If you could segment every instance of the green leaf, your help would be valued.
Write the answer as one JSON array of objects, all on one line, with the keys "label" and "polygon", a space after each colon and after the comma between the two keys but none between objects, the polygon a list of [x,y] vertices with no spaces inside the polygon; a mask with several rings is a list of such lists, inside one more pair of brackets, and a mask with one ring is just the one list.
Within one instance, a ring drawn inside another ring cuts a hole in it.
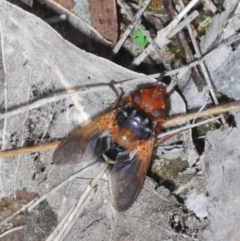
[{"label": "green leaf", "polygon": [[135,44],[139,46],[142,51],[144,50],[148,42],[149,42],[147,38],[144,34],[140,29],[134,29],[133,32],[134,36],[133,41]]}]

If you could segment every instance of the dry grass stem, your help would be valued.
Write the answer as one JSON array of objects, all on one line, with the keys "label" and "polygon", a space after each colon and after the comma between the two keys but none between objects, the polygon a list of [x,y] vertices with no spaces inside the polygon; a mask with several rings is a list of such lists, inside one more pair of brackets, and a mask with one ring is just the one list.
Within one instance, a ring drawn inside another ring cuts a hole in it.
[{"label": "dry grass stem", "polygon": [[5,151],[0,152],[0,158],[4,158],[13,156],[17,156],[23,154],[32,153],[54,149],[60,144],[60,141],[56,141],[56,142],[49,143],[36,146],[23,147],[18,149],[13,149]]},{"label": "dry grass stem", "polygon": [[79,200],[70,210],[67,214],[61,221],[55,229],[47,239],[46,241],[63,241],[66,236],[71,229],[82,212],[87,204],[89,203],[93,196],[96,190],[96,185],[97,183],[106,171],[108,167],[109,166],[104,163],[100,168],[99,174],[91,181],[81,196]]},{"label": "dry grass stem", "polygon": [[174,125],[178,125],[187,121],[193,120],[196,116],[197,114],[198,118],[202,118],[214,115],[218,115],[222,113],[223,113],[240,109],[240,102],[238,101],[231,103],[214,107],[208,109],[196,114],[197,113],[191,113],[173,118],[166,121],[163,125],[164,128],[169,127]]},{"label": "dry grass stem", "polygon": [[[171,76],[176,74],[182,71],[186,70],[186,71],[190,68],[199,64],[207,60],[213,53],[221,48],[226,45],[229,45],[239,40],[240,40],[240,33],[230,37],[231,38],[225,40],[210,51],[204,55],[199,59],[195,61],[194,61],[186,66],[178,68],[173,70],[167,71],[165,73],[166,76]],[[155,78],[159,77],[159,72],[158,74],[154,74],[147,76],[150,77]]]},{"label": "dry grass stem", "polygon": [[[169,131],[165,133],[160,134],[158,137],[158,138],[162,138],[167,136],[168,137],[169,135],[173,136],[178,133],[185,130],[196,127],[197,126],[203,125],[209,122],[215,121],[221,117],[214,117],[216,118],[211,118],[204,121],[198,122],[200,123],[192,124],[182,127],[178,128],[171,131]],[[157,144],[159,143],[158,141]]]},{"label": "dry grass stem", "polygon": [[198,15],[199,17],[199,12],[195,10],[196,11],[194,11],[189,15],[181,22],[167,34],[167,38],[169,39],[171,38],[175,35],[185,27],[191,23]]},{"label": "dry grass stem", "polygon": [[[59,101],[64,99],[67,98],[75,96],[86,91],[88,92],[95,91],[104,86],[109,88],[109,84],[107,83],[101,83],[97,84],[79,87],[79,90],[75,91],[72,91],[68,93],[59,94],[49,97],[43,98],[45,99],[38,100],[29,104],[29,103],[20,107],[16,109],[11,110],[0,114],[0,120],[3,119],[11,117],[15,115],[23,113],[23,112],[32,110],[38,108],[47,104]],[[142,77],[137,77],[139,78],[134,78],[127,80],[120,81],[119,83],[113,84],[116,87],[121,86],[121,84],[128,81],[133,82],[138,81],[138,79],[142,79]]]},{"label": "dry grass stem", "polygon": [[[22,113],[26,111],[29,111],[33,109],[38,108],[45,105],[49,103],[55,102],[81,93],[95,91],[95,90],[99,90],[100,87],[107,87],[110,85],[106,83],[99,83],[99,84],[80,87],[78,91],[75,91],[68,93],[61,94],[39,100],[29,104],[10,111],[0,114],[0,120],[6,118]],[[190,68],[204,62],[206,60],[217,50],[223,46],[231,44],[234,42],[238,41],[240,38],[240,33],[236,35],[226,40],[225,40],[221,43],[215,48],[199,59],[184,67],[179,68],[174,70],[166,71],[165,75],[170,76],[174,75],[182,71],[186,71]],[[118,81],[118,83],[116,83],[112,84],[116,87],[121,87],[123,83],[127,83],[125,82],[132,83],[136,83],[141,79],[144,77],[135,77],[126,80]],[[145,77],[150,79],[148,80],[152,80],[152,78],[158,78],[160,74],[154,74],[153,75],[145,76]]]},{"label": "dry grass stem", "polygon": [[116,55],[126,40],[128,36],[136,25],[138,21],[147,7],[151,0],[145,0],[142,5],[141,7],[135,16],[132,22],[128,27],[127,29],[123,34],[120,39],[115,46],[112,52],[113,57],[115,55]]},{"label": "dry grass stem", "polygon": [[[159,31],[157,36],[155,39],[155,41],[160,49],[165,46],[168,42],[168,40],[167,36],[179,23],[184,16],[185,15],[188,13],[199,0],[193,0],[173,19],[169,25]],[[138,66],[149,54],[152,50],[152,46],[150,45],[133,61],[132,66]]]},{"label": "dry grass stem", "polygon": [[217,11],[217,8],[211,0],[205,0],[206,3],[211,11],[214,13]]},{"label": "dry grass stem", "polygon": [[[151,36],[149,32],[150,31],[145,30],[141,25],[142,24],[137,24],[136,27],[140,29],[144,34],[147,38],[150,44],[154,50],[155,52],[161,60],[167,70],[171,70],[171,66],[170,65],[167,61],[165,57],[161,52],[159,48],[152,37]],[[120,0],[117,1],[117,2],[120,7],[121,7],[123,11],[126,15],[129,20],[132,21],[133,19],[133,15],[132,15],[130,7],[129,8],[128,4],[127,4]],[[137,66],[134,66],[132,63],[129,67],[129,69],[133,69]]]},{"label": "dry grass stem", "polygon": [[18,210],[8,217],[2,221],[1,220],[0,226],[2,226],[8,222],[19,214],[24,211],[36,201],[36,199],[32,200],[28,203],[22,206],[22,208]]},{"label": "dry grass stem", "polygon": [[13,228],[5,232],[0,235],[0,238],[2,238],[10,233],[20,230],[24,228],[24,226],[20,226]]},{"label": "dry grass stem", "polygon": [[[232,103],[214,107],[210,108],[199,113],[191,113],[184,115],[178,116],[165,121],[164,125],[163,123],[163,128],[166,128],[171,126],[178,125],[196,118],[202,118],[214,115],[219,115],[219,114],[240,109],[240,102],[238,101],[237,101]],[[54,149],[58,146],[60,142],[56,142],[45,144],[43,144],[38,146],[26,147],[17,149],[13,149],[0,152],[0,158],[4,158],[18,155],[23,154],[38,152],[47,150]]]},{"label": "dry grass stem", "polygon": [[[213,99],[215,105],[218,105],[219,103],[214,90],[211,79],[210,78],[209,74],[207,70],[205,62],[203,61],[200,65],[201,69],[208,86],[210,92]],[[193,32],[192,28],[190,24],[188,24],[187,27],[188,31],[194,47],[196,53],[197,59],[200,59],[202,56],[201,51],[199,47]],[[179,2],[181,7],[184,8],[184,5],[183,0],[180,0]],[[221,115],[221,119],[222,123],[224,123],[226,122],[224,117],[225,116]],[[209,2],[211,2],[210,0]]]},{"label": "dry grass stem", "polygon": [[86,168],[92,164],[89,164],[89,165],[80,170],[69,177],[54,187],[48,192],[43,195],[39,198],[32,200],[28,203],[21,207],[20,209],[13,213],[13,214],[2,221],[1,220],[0,226],[3,226],[15,217],[22,212],[23,212],[26,210],[30,213],[31,211],[43,201],[51,194],[55,192],[65,185],[66,185],[66,183],[71,181],[75,179],[75,178],[79,178],[81,175],[82,170]]}]

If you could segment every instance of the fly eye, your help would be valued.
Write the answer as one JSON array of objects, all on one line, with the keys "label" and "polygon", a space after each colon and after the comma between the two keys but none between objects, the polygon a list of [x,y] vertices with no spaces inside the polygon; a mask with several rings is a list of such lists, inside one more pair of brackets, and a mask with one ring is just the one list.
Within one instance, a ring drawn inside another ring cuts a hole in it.
[{"label": "fly eye", "polygon": [[133,101],[137,104],[139,105],[141,101],[140,95],[138,94],[137,94],[133,97]]},{"label": "fly eye", "polygon": [[152,116],[156,118],[160,118],[158,119],[162,118],[165,118],[165,110],[163,109],[155,109],[157,110],[153,110],[151,113]]}]

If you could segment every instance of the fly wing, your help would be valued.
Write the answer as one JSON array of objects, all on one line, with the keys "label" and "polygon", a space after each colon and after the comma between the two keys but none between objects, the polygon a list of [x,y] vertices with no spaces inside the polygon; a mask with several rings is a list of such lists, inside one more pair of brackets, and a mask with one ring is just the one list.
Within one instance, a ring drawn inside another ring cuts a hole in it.
[{"label": "fly wing", "polygon": [[113,205],[116,210],[120,212],[129,209],[137,198],[143,186],[146,176],[146,174],[152,154],[155,138],[151,137],[148,141],[143,142],[138,148],[135,154],[132,152],[128,152],[120,153],[117,157],[112,169],[111,176],[111,185],[112,191]]},{"label": "fly wing", "polygon": [[87,125],[74,131],[67,139],[62,141],[59,145],[54,152],[53,157],[53,162],[58,165],[72,163],[76,163],[82,161],[89,161],[82,157],[87,151],[90,155],[90,157],[94,156],[93,151],[94,146],[96,142],[99,138],[104,132],[110,133],[113,123],[115,115],[115,111],[112,111],[98,118],[94,121]]}]

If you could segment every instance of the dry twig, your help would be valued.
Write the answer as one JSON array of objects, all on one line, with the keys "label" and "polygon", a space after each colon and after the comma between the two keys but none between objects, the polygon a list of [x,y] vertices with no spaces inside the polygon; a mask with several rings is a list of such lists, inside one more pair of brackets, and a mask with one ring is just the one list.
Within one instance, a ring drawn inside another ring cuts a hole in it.
[{"label": "dry twig", "polygon": [[17,156],[23,154],[32,153],[54,149],[60,144],[60,141],[56,141],[58,142],[49,143],[36,146],[24,147],[17,149],[13,149],[5,151],[0,152],[0,158],[4,158],[13,156]]},{"label": "dry twig", "polygon": [[[238,101],[237,101],[232,103],[219,106],[213,107],[201,112],[202,113],[192,113],[175,117],[165,121],[164,125],[163,123],[163,128],[165,128],[176,125],[179,125],[190,120],[193,120],[197,115],[197,118],[201,118],[209,116],[216,115],[226,112],[232,111],[240,109],[240,102]],[[30,153],[48,150],[56,148],[59,144],[59,142],[52,142],[54,143],[45,144],[37,146],[20,148],[18,149],[14,149],[0,152],[0,158],[4,158],[17,155]]]},{"label": "dry twig", "polygon": [[219,118],[221,117],[217,117],[215,118],[211,118],[201,122],[195,124],[191,124],[184,127],[178,128],[171,131],[169,131],[165,133],[160,134],[158,137],[159,138],[160,138],[170,135],[174,135],[180,132],[188,129],[193,128],[197,126],[199,126],[205,124],[209,122],[215,121]]},{"label": "dry twig", "polygon": [[70,210],[57,226],[55,229],[47,239],[46,241],[59,241],[64,239],[84,209],[93,196],[95,192],[97,183],[106,171],[108,167],[109,166],[104,163],[100,169],[99,173],[89,184],[82,195],[81,196],[79,200]]},{"label": "dry twig", "polygon": [[[174,18],[170,24],[163,29],[159,31],[158,32],[157,36],[155,39],[155,41],[160,49],[168,43],[168,35],[178,24],[181,20],[192,8],[199,0],[192,0],[178,15]],[[148,55],[152,50],[152,46],[150,45],[136,58],[132,64],[136,66],[140,65],[140,64]]]},{"label": "dry twig", "polygon": [[[140,29],[144,34],[147,38],[150,44],[153,48],[156,53],[161,60],[167,70],[171,70],[171,66],[170,65],[167,61],[163,54],[161,52],[154,40],[152,38],[148,31],[143,28],[140,24],[137,24],[136,27]],[[129,9],[128,5],[123,2],[120,0],[118,0],[118,5],[123,9],[126,14],[127,18],[131,21],[133,20],[133,17]],[[134,69],[135,67],[135,66],[131,64],[129,67],[129,69]]]},{"label": "dry twig", "polygon": [[113,50],[112,51],[112,57],[113,57],[117,54],[119,50],[126,40],[128,36],[136,25],[138,21],[147,7],[151,0],[145,0],[142,5],[138,12],[135,16],[132,22],[128,27],[126,31],[125,31],[121,37],[121,38],[115,46]]},{"label": "dry twig", "polygon": [[13,228],[1,234],[0,233],[0,238],[2,238],[10,233],[20,230],[24,228],[24,226],[20,226]]},{"label": "dry twig", "polygon": [[13,213],[13,214],[2,221],[0,222],[0,226],[2,226],[7,223],[12,219],[22,212],[24,211],[34,203],[37,199],[33,199],[35,200],[32,200],[28,203],[22,206],[20,209]]},{"label": "dry twig", "polygon": [[[200,65],[202,72],[206,81],[210,92],[213,99],[215,105],[218,105],[219,103],[213,88],[212,83],[210,79],[209,73],[208,73],[205,62],[201,62]],[[199,47],[195,38],[190,24],[187,25],[187,26],[189,34],[191,38],[196,54],[196,55],[198,59],[202,57],[202,55]],[[179,0],[180,5],[183,9],[184,7],[184,5],[183,0]],[[224,117],[222,114],[221,117],[222,123],[224,123],[226,122]]]},{"label": "dry twig", "polygon": [[[178,68],[170,71],[166,71],[165,74],[167,76],[171,76],[181,72],[186,71],[190,68],[204,62],[205,61],[216,51],[218,51],[223,47],[227,45],[229,45],[239,40],[240,40],[240,32],[232,37],[223,41],[207,53],[204,55],[199,59],[194,61],[188,65],[183,67]],[[148,76],[148,77],[157,78],[159,77],[159,73],[157,74],[153,74]]]},{"label": "dry twig", "polygon": [[206,0],[206,3],[211,11],[214,13],[218,10],[217,9],[213,2],[210,0]]},{"label": "dry twig", "polygon": [[[188,64],[194,60],[194,58],[193,54],[186,37],[184,32],[182,31],[181,31],[176,34],[176,38],[182,55],[186,62]],[[204,82],[200,73],[197,67],[191,67],[193,68],[189,69],[191,74],[192,79],[196,86],[199,92],[200,92],[203,90]],[[163,5],[168,16],[168,17],[172,20],[176,15],[175,9],[171,0],[163,0]],[[185,14],[184,18],[186,19],[187,16]],[[186,24],[189,25],[189,24],[190,23]]]},{"label": "dry twig", "polygon": [[[89,92],[99,90],[100,87],[109,87],[109,83],[99,83],[97,84],[81,86],[77,91],[73,91],[69,93],[67,93],[61,94],[35,101],[35,102],[29,104],[10,111],[0,114],[0,120],[6,118],[22,113],[26,111],[29,111],[33,109],[38,108],[45,105],[49,103],[55,102],[81,93]],[[211,51],[204,55],[199,59],[193,62],[186,66],[176,69],[164,72],[166,76],[170,76],[186,71],[190,68],[206,61],[214,52],[218,50],[222,47],[226,45],[229,45],[239,40],[240,38],[240,34],[236,34],[236,35],[230,38],[225,40],[217,46]],[[159,77],[159,73],[147,76],[141,76],[123,80],[112,84],[116,87],[121,87],[123,83],[138,83],[140,79],[146,78],[148,78],[151,82],[153,78],[157,78]],[[5,100],[5,104],[6,106],[6,102]],[[9,108],[5,108],[6,110]],[[169,92],[169,90],[166,91]]]}]

